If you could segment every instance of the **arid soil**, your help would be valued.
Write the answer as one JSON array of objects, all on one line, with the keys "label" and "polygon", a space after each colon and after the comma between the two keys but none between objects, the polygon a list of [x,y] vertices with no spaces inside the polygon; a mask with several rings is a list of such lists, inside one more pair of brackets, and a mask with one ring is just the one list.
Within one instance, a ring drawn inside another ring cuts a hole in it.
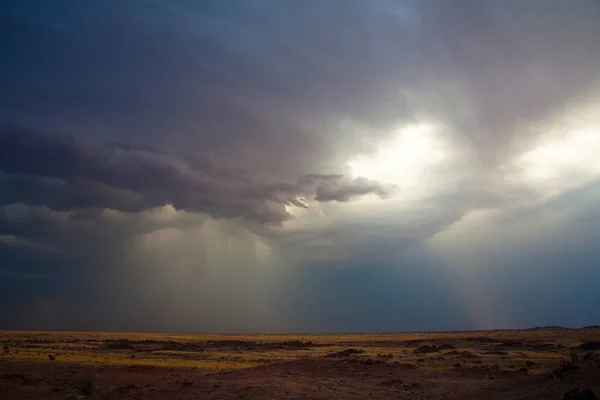
[{"label": "arid soil", "polygon": [[190,335],[82,332],[0,332],[0,400],[20,399],[561,399],[564,393],[576,387],[586,386],[600,395],[600,328],[578,329],[552,328],[516,331],[339,335]]}]

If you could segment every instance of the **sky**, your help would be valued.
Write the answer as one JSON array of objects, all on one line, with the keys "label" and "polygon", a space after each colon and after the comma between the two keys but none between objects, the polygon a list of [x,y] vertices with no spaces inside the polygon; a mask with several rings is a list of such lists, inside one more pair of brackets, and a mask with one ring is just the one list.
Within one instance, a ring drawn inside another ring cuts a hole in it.
[{"label": "sky", "polygon": [[192,332],[364,332],[523,328],[546,325],[577,327],[600,323],[600,3],[596,0],[338,0],[76,1],[8,0],[0,3],[0,329],[55,329]]}]

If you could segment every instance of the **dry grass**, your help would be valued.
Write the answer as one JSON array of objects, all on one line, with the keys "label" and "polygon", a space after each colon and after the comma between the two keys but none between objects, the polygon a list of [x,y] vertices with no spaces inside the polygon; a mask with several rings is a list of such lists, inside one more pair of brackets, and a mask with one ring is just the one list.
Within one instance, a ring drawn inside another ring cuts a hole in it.
[{"label": "dry grass", "polygon": [[[377,359],[379,355],[390,355],[387,363],[399,362],[415,364],[422,368],[454,368],[456,363],[466,366],[498,365],[502,369],[518,369],[528,364],[531,371],[545,372],[562,359],[569,359],[573,354],[573,348],[588,340],[596,340],[599,335],[598,330],[543,329],[539,330],[465,332],[373,334],[292,335],[255,334],[233,335],[207,334],[184,334],[96,332],[38,331],[0,331],[0,342],[9,347],[0,357],[5,360],[23,360],[45,362],[52,362],[47,355],[51,355],[62,362],[95,363],[118,365],[149,365],[175,367],[193,367],[208,371],[218,371],[245,368],[268,363],[323,356],[350,347],[365,351],[359,358]],[[219,342],[235,341],[251,344],[273,344],[295,341],[313,344],[296,348],[278,347],[267,348],[238,345],[211,347],[210,342]],[[413,349],[428,343],[452,343],[462,354],[455,354],[447,350],[424,354],[415,354]],[[550,343],[555,347],[539,350],[526,347],[504,348],[502,352],[492,350],[503,342]],[[110,349],[106,344],[119,341],[147,342],[150,344],[130,349]],[[166,349],[165,342],[174,348],[178,344],[193,344],[207,349]]]},{"label": "dry grass", "polygon": [[531,393],[536,393],[536,398],[557,398],[574,384],[594,386],[600,375],[596,356],[578,347],[588,341],[587,351],[596,345],[592,342],[600,340],[600,329],[543,329],[520,331],[455,332],[429,333],[305,335],[242,335],[79,332],[0,331],[0,372],[0,391],[3,399],[41,398],[56,399],[76,397],[118,399],[152,398],[172,400],[194,398],[216,399],[227,398],[308,398],[331,399],[446,398],[450,399],[485,398],[496,400],[508,398],[526,398]]}]

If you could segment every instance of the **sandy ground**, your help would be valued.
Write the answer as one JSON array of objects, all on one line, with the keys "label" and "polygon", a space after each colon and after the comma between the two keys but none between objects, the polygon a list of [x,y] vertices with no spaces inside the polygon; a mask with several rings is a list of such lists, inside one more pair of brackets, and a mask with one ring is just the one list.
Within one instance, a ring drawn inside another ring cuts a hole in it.
[{"label": "sandy ground", "polygon": [[600,395],[600,329],[577,330],[553,329],[547,330],[430,334],[301,336],[302,340],[297,337],[277,336],[170,336],[134,334],[6,332],[0,335],[4,351],[0,361],[0,399],[341,399],[561,399],[565,391],[585,385]]}]

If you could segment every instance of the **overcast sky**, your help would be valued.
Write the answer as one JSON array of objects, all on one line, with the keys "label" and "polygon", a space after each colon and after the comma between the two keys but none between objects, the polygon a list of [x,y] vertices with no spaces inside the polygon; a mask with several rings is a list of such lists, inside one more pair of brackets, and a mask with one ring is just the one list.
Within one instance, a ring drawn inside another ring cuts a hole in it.
[{"label": "overcast sky", "polygon": [[0,3],[0,328],[136,330],[216,332],[293,332],[441,330],[590,325],[600,322],[600,3],[596,0],[385,0],[47,1],[13,0]]}]

